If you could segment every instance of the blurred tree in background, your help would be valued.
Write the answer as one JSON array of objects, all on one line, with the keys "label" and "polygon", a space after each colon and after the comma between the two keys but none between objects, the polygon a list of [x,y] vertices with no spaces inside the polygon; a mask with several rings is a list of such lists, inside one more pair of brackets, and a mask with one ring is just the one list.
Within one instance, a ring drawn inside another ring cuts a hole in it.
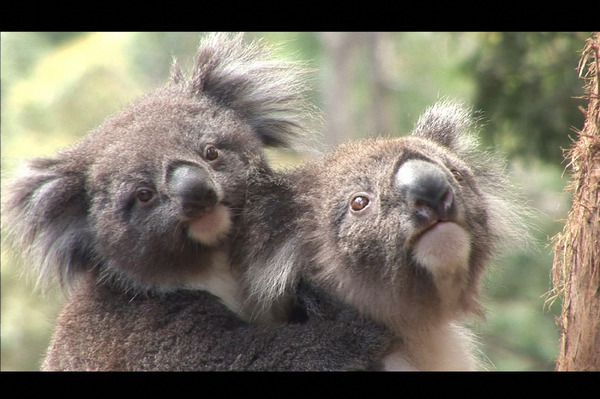
[{"label": "blurred tree in background", "polygon": [[485,128],[488,143],[498,144],[512,156],[540,158],[553,163],[560,163],[563,159],[562,150],[570,147],[570,140],[564,127],[581,127],[585,118],[576,104],[584,104],[575,100],[583,95],[582,84],[576,71],[578,57],[588,34],[561,33],[557,32],[541,33],[490,33],[479,34],[478,40],[483,51],[472,54],[465,67],[473,72],[476,80],[475,107],[486,111],[486,117],[489,121]]},{"label": "blurred tree in background", "polygon": [[[569,197],[563,193],[562,150],[570,145],[569,133],[583,124],[579,98],[583,94],[576,70],[580,52],[589,33],[554,33],[336,32],[253,32],[248,39],[262,38],[280,47],[278,56],[299,60],[316,69],[312,98],[324,117],[323,148],[364,136],[399,135],[409,131],[425,108],[442,98],[459,99],[481,111],[484,142],[503,151],[511,161],[509,168],[535,211],[531,221],[539,244],[527,252],[511,253],[501,258],[487,275],[484,304],[489,311],[486,320],[472,322],[482,342],[481,350],[494,370],[552,370],[558,350],[559,335],[553,319],[559,306],[544,308],[544,294],[550,289],[551,251],[547,243],[561,228],[569,206]],[[2,181],[23,159],[41,155],[48,156],[71,143],[138,96],[165,83],[173,58],[177,58],[185,69],[190,67],[201,34],[188,32],[103,33],[53,32],[3,32],[1,37]],[[34,293],[33,286],[20,276],[21,262],[2,249],[1,306],[2,370],[38,370],[64,296],[60,292]],[[276,161],[289,162],[278,156]]]}]

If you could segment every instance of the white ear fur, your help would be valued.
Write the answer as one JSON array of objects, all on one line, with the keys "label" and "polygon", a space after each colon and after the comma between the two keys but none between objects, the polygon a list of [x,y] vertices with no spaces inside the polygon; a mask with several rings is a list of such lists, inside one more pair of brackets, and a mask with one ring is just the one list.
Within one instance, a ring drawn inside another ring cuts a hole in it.
[{"label": "white ear fur", "polygon": [[27,270],[37,277],[37,286],[43,289],[56,278],[64,288],[69,288],[78,273],[88,267],[88,262],[93,256],[93,240],[91,236],[86,211],[87,207],[83,176],[83,166],[76,170],[71,168],[67,158],[38,158],[31,161],[18,171],[7,190],[9,194],[3,197],[2,221],[8,237],[8,242],[22,253],[27,263]]},{"label": "white ear fur", "polygon": [[[282,61],[273,59],[273,50],[264,41],[257,41],[244,45],[242,34],[212,33],[204,38],[198,52],[192,76],[187,84],[192,93],[210,97],[226,107],[233,110],[252,127],[264,144],[268,146],[287,147],[298,145],[309,136],[306,122],[313,120],[311,105],[306,96],[308,87],[302,78],[310,71],[299,63]],[[180,80],[180,74],[175,74],[174,81]]]}]

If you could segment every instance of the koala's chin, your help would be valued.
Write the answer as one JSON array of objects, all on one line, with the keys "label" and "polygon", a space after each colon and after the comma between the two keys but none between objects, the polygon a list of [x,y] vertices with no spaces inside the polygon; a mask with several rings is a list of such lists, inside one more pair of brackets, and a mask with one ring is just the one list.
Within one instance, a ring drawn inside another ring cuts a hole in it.
[{"label": "koala's chin", "polygon": [[232,225],[231,218],[231,213],[228,207],[218,203],[217,205],[205,211],[204,214],[188,222],[188,235],[193,239],[207,246],[213,246],[225,239],[230,230]]},{"label": "koala's chin", "polygon": [[467,269],[471,250],[471,240],[467,232],[457,224],[452,222],[438,222],[420,236],[414,248],[413,257],[418,264],[424,267],[428,270],[436,277],[451,274],[462,269]]}]

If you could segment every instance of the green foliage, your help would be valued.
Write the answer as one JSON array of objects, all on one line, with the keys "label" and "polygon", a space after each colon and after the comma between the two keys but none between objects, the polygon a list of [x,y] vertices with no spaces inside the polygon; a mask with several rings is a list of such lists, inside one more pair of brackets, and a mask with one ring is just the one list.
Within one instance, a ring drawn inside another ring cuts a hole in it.
[{"label": "green foliage", "polygon": [[563,184],[560,166],[529,160],[526,164],[522,162],[513,162],[512,169],[517,184],[524,188],[524,194],[533,208],[532,213],[527,221],[535,240],[527,251],[510,251],[498,260],[492,269],[488,272],[484,286],[484,306],[487,310],[485,321],[476,323],[475,329],[481,338],[483,352],[496,370],[554,370],[554,361],[558,353],[559,333],[553,320],[560,310],[559,300],[553,304],[546,303],[547,295],[551,288],[551,268],[553,257],[552,248],[548,245],[550,238],[562,230],[562,224],[558,221],[566,216],[570,203],[570,197],[559,190]]},{"label": "green foliage", "polygon": [[[388,34],[392,48],[387,63],[387,91],[391,93],[393,130],[399,133],[409,131],[421,111],[441,97],[459,98],[483,111],[487,141],[505,152],[513,160],[512,166],[530,204],[536,211],[531,220],[539,244],[530,251],[510,254],[502,258],[488,274],[484,291],[487,320],[474,322],[485,355],[497,370],[552,370],[558,346],[558,333],[553,319],[557,306],[544,308],[544,295],[550,288],[551,250],[547,240],[559,231],[569,205],[569,198],[563,194],[562,159],[561,149],[569,146],[569,133],[572,127],[581,127],[583,119],[578,109],[581,84],[574,69],[587,34],[545,33],[401,33]],[[5,178],[23,158],[41,155],[48,156],[73,142],[137,96],[162,84],[168,76],[173,56],[179,59],[184,69],[190,66],[200,35],[195,33],[46,33],[8,32],[1,35],[2,65],[2,173]],[[38,368],[63,299],[60,293],[33,293],[32,286],[20,277],[20,264],[2,250],[2,370],[34,370]],[[319,70],[315,81],[314,102],[323,108],[323,86],[330,73],[321,34],[290,32],[250,33],[252,38],[261,37],[280,46],[279,55],[303,61]],[[368,108],[382,99],[373,98],[368,88],[368,68],[364,50],[357,52],[352,85],[353,121],[362,135],[367,135]]]},{"label": "green foliage", "polygon": [[474,73],[477,88],[474,102],[475,108],[485,110],[485,117],[489,122],[486,127],[488,143],[500,145],[512,155],[541,158],[559,164],[563,159],[561,150],[570,146],[568,131],[573,127],[582,127],[584,117],[578,107],[585,104],[581,98],[584,92],[576,70],[581,50],[588,34],[552,32],[548,33],[493,32],[478,34],[479,49],[465,64],[465,69]]}]

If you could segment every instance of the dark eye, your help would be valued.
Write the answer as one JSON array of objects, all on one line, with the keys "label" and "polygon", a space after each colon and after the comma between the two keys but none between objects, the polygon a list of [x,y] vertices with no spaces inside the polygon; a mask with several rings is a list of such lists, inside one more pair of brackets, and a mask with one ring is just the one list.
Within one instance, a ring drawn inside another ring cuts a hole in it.
[{"label": "dark eye", "polygon": [[136,196],[137,200],[143,203],[147,203],[151,201],[155,197],[155,193],[152,189],[146,188],[138,188],[136,192]]},{"label": "dark eye", "polygon": [[459,182],[463,180],[463,176],[462,175],[458,170],[454,169],[452,169],[451,172],[457,182],[458,180]]},{"label": "dark eye", "polygon": [[205,157],[208,161],[212,161],[217,159],[219,157],[219,153],[216,147],[212,146],[207,146],[205,150]]},{"label": "dark eye", "polygon": [[352,199],[350,203],[350,206],[353,211],[358,212],[363,210],[368,206],[370,202],[369,198],[363,195],[357,195],[352,198]]}]

